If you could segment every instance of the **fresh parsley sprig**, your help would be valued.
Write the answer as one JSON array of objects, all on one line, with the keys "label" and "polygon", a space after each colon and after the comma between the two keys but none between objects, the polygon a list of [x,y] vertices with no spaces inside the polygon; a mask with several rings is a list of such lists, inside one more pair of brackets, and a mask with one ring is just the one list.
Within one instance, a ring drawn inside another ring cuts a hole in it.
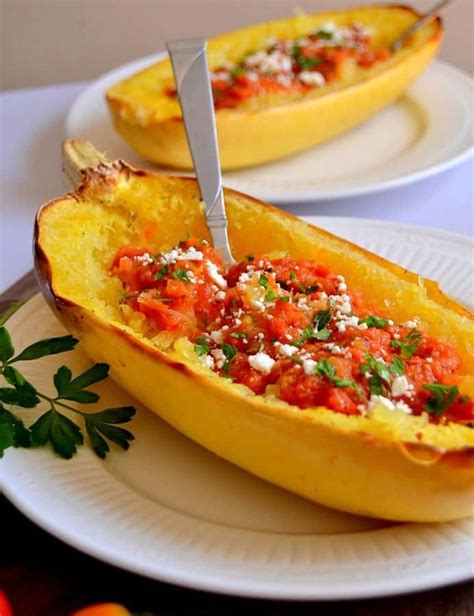
[{"label": "fresh parsley sprig", "polygon": [[415,353],[416,352],[421,341],[422,335],[417,329],[412,329],[407,335],[404,340],[400,340],[392,339],[390,343],[391,347],[400,350],[400,354],[408,359],[412,358]]},{"label": "fresh parsley sprig", "polygon": [[[110,449],[109,441],[126,450],[134,437],[132,433],[116,425],[130,421],[136,410],[130,406],[111,408],[95,413],[88,413],[70,405],[69,401],[84,404],[96,403],[100,395],[86,388],[107,378],[109,367],[105,364],[96,364],[74,378],[70,369],[66,366],[62,365],[52,377],[57,396],[49,396],[41,392],[21,374],[13,364],[17,362],[35,360],[43,357],[73,350],[79,341],[71,335],[45,339],[30,345],[16,355],[10,335],[6,327],[2,326],[0,330],[0,374],[9,386],[0,388],[0,458],[8,447],[36,447],[50,445],[57,454],[69,460],[77,451],[77,447],[84,443],[84,437],[79,426],[58,409],[64,409],[79,415],[83,418],[92,448],[99,457],[104,458]],[[17,414],[4,406],[7,405],[22,408],[34,408],[43,402],[47,402],[49,409],[28,428]]]},{"label": "fresh parsley sprig", "polygon": [[438,416],[444,412],[455,402],[459,395],[459,390],[456,385],[450,386],[437,383],[423,384],[423,389],[429,392],[431,396],[426,403],[424,410],[433,415]]}]

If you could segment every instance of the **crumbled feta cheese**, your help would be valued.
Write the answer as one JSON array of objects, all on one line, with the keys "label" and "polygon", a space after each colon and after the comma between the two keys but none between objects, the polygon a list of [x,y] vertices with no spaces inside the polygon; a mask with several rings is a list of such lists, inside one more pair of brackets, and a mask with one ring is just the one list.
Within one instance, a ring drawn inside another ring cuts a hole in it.
[{"label": "crumbled feta cheese", "polygon": [[162,260],[166,261],[167,263],[171,263],[182,260],[199,261],[203,259],[203,252],[197,251],[194,247],[190,247],[186,252],[179,248],[175,248],[168,252],[161,255]]},{"label": "crumbled feta cheese", "polygon": [[142,255],[138,255],[134,257],[136,261],[140,262],[144,264],[150,264],[154,262],[154,258],[147,252]]},{"label": "crumbled feta cheese", "polygon": [[223,339],[223,335],[221,330],[215,330],[210,333],[210,338],[217,344],[222,344],[224,340]]},{"label": "crumbled feta cheese", "polygon": [[226,296],[226,294],[225,292],[220,290],[216,293],[215,298],[216,299],[220,301],[221,301],[225,300]]},{"label": "crumbled feta cheese", "polygon": [[254,369],[265,374],[269,374],[275,362],[276,361],[267,354],[263,352],[256,353],[258,354],[248,356],[248,361],[250,366]]},{"label": "crumbled feta cheese", "polygon": [[404,323],[400,324],[403,326],[408,328],[413,329],[418,327],[418,321],[416,316],[413,320],[409,320]]},{"label": "crumbled feta cheese", "polygon": [[395,409],[395,405],[392,401],[385,397],[380,395],[372,395],[370,398],[368,408],[369,411],[376,407],[378,404],[382,405],[386,409],[391,411]]},{"label": "crumbled feta cheese", "polygon": [[311,359],[304,359],[303,364],[303,368],[306,375],[314,374],[314,370],[317,364],[317,362]]},{"label": "crumbled feta cheese", "polygon": [[211,354],[213,357],[217,368],[220,369],[223,367],[226,361],[226,357],[222,349],[216,349],[211,351]]},{"label": "crumbled feta cheese", "polygon": [[404,413],[408,414],[412,414],[413,411],[412,411],[411,407],[402,401],[398,401],[395,406],[395,410],[404,412]]},{"label": "crumbled feta cheese", "polygon": [[224,277],[219,273],[218,268],[213,262],[208,260],[206,263],[206,268],[211,279],[215,284],[221,288],[227,288],[227,283]]},{"label": "crumbled feta cheese", "polygon": [[278,346],[278,352],[282,355],[286,357],[290,357],[294,355],[294,354],[298,352],[298,348],[292,345],[277,343],[279,344],[275,346]]},{"label": "crumbled feta cheese", "polygon": [[317,71],[301,71],[298,75],[299,80],[306,85],[311,86],[317,86],[322,87],[325,83],[325,78],[323,74]]},{"label": "crumbled feta cheese", "polygon": [[433,362],[433,358],[431,357],[427,357],[426,360],[427,363],[432,364]]},{"label": "crumbled feta cheese", "polygon": [[213,369],[215,364],[214,365],[214,360],[212,356],[210,355],[205,355],[203,359],[204,359],[204,363],[208,368]]},{"label": "crumbled feta cheese", "polygon": [[242,320],[238,318],[236,318],[234,319],[234,323],[236,326],[240,326],[242,324]]},{"label": "crumbled feta cheese", "polygon": [[251,301],[251,305],[257,310],[261,312],[265,311],[265,303],[260,300],[256,299]]},{"label": "crumbled feta cheese", "polygon": [[409,387],[409,383],[406,376],[402,375],[395,378],[391,385],[391,394],[395,397],[399,397],[405,394]]}]

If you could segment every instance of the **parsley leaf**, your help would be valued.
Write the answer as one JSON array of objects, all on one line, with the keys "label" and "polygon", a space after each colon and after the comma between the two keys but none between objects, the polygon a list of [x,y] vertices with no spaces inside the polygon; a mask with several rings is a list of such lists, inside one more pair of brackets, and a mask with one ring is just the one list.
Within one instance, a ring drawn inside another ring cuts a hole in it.
[{"label": "parsley leaf", "polygon": [[385,328],[388,324],[388,320],[381,317],[376,316],[372,315],[369,315],[363,319],[359,320],[359,324],[363,324],[365,323],[369,328],[373,327],[374,328]]},{"label": "parsley leaf", "polygon": [[79,376],[72,380],[72,372],[67,366],[61,366],[56,373],[53,378],[54,383],[58,394],[58,399],[72,400],[84,404],[93,403],[99,401],[99,395],[83,388],[105,379],[108,375],[109,366],[106,364],[95,364]]},{"label": "parsley leaf", "polygon": [[314,328],[311,326],[307,326],[302,332],[302,333],[301,337],[297,340],[293,341],[293,346],[301,347],[302,345],[314,335]]},{"label": "parsley leaf", "polygon": [[131,420],[135,413],[135,408],[127,406],[107,409],[94,414],[84,414],[87,433],[94,451],[100,458],[105,458],[106,454],[111,450],[105,438],[127,451],[130,445],[129,441],[134,440],[133,433],[112,424],[125,423]]},{"label": "parsley leaf", "polygon": [[452,386],[444,385],[437,383],[432,383],[428,384],[424,384],[422,388],[429,392],[432,396],[427,402],[424,408],[427,412],[436,416],[440,415],[448,409],[457,398],[459,394],[459,390],[456,385]]},{"label": "parsley leaf", "polygon": [[331,314],[328,308],[325,310],[319,311],[316,315],[314,320],[315,330],[313,337],[318,340],[327,340],[331,335],[331,331],[325,326],[330,322],[331,318]]},{"label": "parsley leaf", "polygon": [[392,363],[389,367],[390,372],[394,374],[403,375],[405,371],[405,364],[403,360],[400,356],[395,356]]},{"label": "parsley leaf", "polygon": [[301,292],[305,293],[305,288],[301,283],[296,275],[294,271],[290,271],[289,277],[296,285]]},{"label": "parsley leaf", "polygon": [[365,354],[365,363],[360,365],[360,372],[364,375],[370,373],[368,381],[369,383],[371,394],[382,395],[385,387],[390,383],[390,370],[382,360],[378,360],[370,354]]},{"label": "parsley leaf", "polygon": [[8,330],[3,325],[0,329],[0,361],[4,363],[8,361],[14,354],[14,348]]},{"label": "parsley leaf", "polygon": [[407,335],[403,341],[394,339],[391,340],[390,344],[392,348],[396,348],[400,349],[400,354],[407,358],[412,358],[417,349],[421,340],[422,334],[417,329],[412,329]]},{"label": "parsley leaf", "polygon": [[181,281],[190,283],[191,281],[189,277],[188,276],[188,272],[183,268],[179,268],[172,273],[172,277],[175,279],[181,280]]},{"label": "parsley leaf", "polygon": [[240,339],[247,339],[248,337],[248,335],[246,333],[242,332],[232,332],[230,335],[230,337],[232,337]]},{"label": "parsley leaf", "polygon": [[77,452],[77,445],[82,445],[84,441],[80,428],[66,416],[52,408],[39,418],[31,427],[32,446],[43,446],[49,443],[52,447],[54,451],[64,458],[69,459]]},{"label": "parsley leaf", "polygon": [[156,272],[155,276],[155,280],[159,280],[165,277],[169,272],[169,265],[167,264],[165,264],[161,269]]},{"label": "parsley leaf", "polygon": [[245,70],[243,67],[239,66],[236,66],[231,69],[229,74],[232,79],[234,79],[245,72]]},{"label": "parsley leaf", "polygon": [[0,390],[0,401],[6,404],[9,404],[26,408],[33,408],[39,404],[40,400],[35,394],[27,390],[19,389],[13,387],[7,388],[3,386]]},{"label": "parsley leaf", "polygon": [[5,450],[13,446],[15,442],[15,429],[12,423],[3,422],[0,416],[0,458],[2,458]]},{"label": "parsley leaf", "polygon": [[31,345],[26,348],[17,356],[10,360],[10,363],[22,361],[38,359],[42,357],[69,351],[74,349],[78,342],[77,339],[70,335],[52,338],[42,340]]},{"label": "parsley leaf", "polygon": [[356,387],[356,384],[353,380],[345,378],[341,378],[336,376],[336,369],[334,365],[330,363],[327,359],[323,359],[318,361],[315,367],[315,373],[322,377],[327,378],[335,387],[339,388]]},{"label": "parsley leaf", "polygon": [[231,364],[238,352],[238,349],[233,345],[225,343],[220,346],[226,358],[226,360],[223,366],[223,371],[228,372],[229,371]]},{"label": "parsley leaf", "polygon": [[267,290],[269,289],[269,285],[268,278],[265,274],[261,274],[259,277],[259,283],[263,288]]},{"label": "parsley leaf", "polygon": [[275,293],[270,289],[271,290],[268,290],[264,297],[264,301],[267,302],[271,302],[278,298],[278,295]]},{"label": "parsley leaf", "polygon": [[[13,413],[0,404],[0,426],[5,426],[7,425],[11,427],[13,431],[13,440],[10,446],[19,447],[29,447],[31,441],[29,428],[28,430],[22,420]],[[0,450],[2,448],[0,444]]]},{"label": "parsley leaf", "polygon": [[195,340],[194,349],[195,353],[200,357],[207,354],[208,353],[210,348],[210,344],[208,340],[205,336],[198,336]]}]

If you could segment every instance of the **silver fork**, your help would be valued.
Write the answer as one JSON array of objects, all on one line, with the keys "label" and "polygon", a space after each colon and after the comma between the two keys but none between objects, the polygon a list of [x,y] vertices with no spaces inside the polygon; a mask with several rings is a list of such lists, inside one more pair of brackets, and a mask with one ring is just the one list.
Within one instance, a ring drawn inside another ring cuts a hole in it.
[{"label": "silver fork", "polygon": [[400,50],[407,38],[416,32],[433,19],[448,5],[455,0],[441,0],[431,9],[420,17],[420,18],[401,34],[392,44],[390,48],[392,52],[396,52]]},{"label": "silver fork", "polygon": [[226,263],[230,264],[235,262],[231,252],[227,230],[227,222],[217,141],[214,107],[206,53],[207,41],[201,38],[168,41],[166,45],[171,61],[188,142],[205,210],[207,223],[214,245]]}]

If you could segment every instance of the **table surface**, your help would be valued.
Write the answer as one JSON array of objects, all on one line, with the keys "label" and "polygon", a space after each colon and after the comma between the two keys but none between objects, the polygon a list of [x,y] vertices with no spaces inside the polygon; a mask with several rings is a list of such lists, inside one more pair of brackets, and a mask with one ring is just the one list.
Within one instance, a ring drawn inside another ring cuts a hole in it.
[{"label": "table surface", "polygon": [[[241,612],[283,615],[288,614],[328,614],[408,616],[471,616],[474,612],[474,594],[472,585],[468,583],[402,597],[364,601],[310,604],[248,600],[192,591],[144,579],[101,563],[57,541],[33,525],[0,496],[0,519],[8,536],[2,533],[0,549],[0,585],[12,599],[16,616],[67,616],[73,609],[97,601],[110,600],[122,602],[134,610],[148,610],[160,615],[185,613],[191,608],[195,614],[236,614]],[[70,104],[86,84],[74,83],[37,89],[7,92],[0,95],[1,133],[0,278],[0,292],[7,290],[0,301],[0,315],[13,300],[24,300],[36,291],[34,276],[26,273],[32,268],[31,237],[35,212],[41,203],[65,191],[61,171],[60,148],[65,114]],[[292,213],[377,218],[434,227],[471,235],[474,227],[473,210],[472,159],[447,172],[413,185],[376,195],[288,208]]]}]

